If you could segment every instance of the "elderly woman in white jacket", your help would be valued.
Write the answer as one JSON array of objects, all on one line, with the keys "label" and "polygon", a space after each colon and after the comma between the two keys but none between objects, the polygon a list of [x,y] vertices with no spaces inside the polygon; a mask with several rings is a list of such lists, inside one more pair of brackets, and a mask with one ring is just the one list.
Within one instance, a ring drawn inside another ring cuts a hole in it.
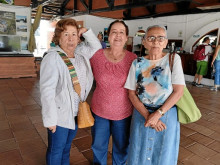
[{"label": "elderly woman in white jacket", "polygon": [[[71,145],[72,141],[76,134],[77,130],[77,124],[75,118],[78,112],[78,105],[80,100],[86,100],[93,83],[93,77],[90,65],[89,60],[96,51],[101,48],[101,44],[91,29],[88,30],[85,28],[78,29],[78,27],[75,20],[71,19],[65,19],[59,21],[56,26],[53,41],[56,46],[48,51],[41,64],[40,77],[40,85],[42,109],[43,123],[46,128],[48,128],[48,147],[46,157],[47,165],[58,165],[69,164],[69,158]],[[75,68],[81,89],[80,99],[77,93],[75,92],[68,68],[58,52],[64,53],[69,59]],[[77,47],[80,41],[79,37],[81,33],[88,43],[88,44]]]}]

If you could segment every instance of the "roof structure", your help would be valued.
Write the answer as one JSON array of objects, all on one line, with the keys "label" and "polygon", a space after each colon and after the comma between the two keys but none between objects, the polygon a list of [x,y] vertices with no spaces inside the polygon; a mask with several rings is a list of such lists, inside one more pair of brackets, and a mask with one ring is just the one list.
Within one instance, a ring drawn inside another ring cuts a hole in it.
[{"label": "roof structure", "polygon": [[70,17],[84,15],[86,14],[91,15],[104,17],[118,19],[129,20],[147,18],[151,18],[167,16],[189,14],[194,14],[212,12],[220,12],[220,0],[28,0],[22,1],[18,0],[14,0],[16,5],[31,6],[32,10],[32,17],[35,16],[38,5],[42,4],[43,8],[42,19],[51,19],[57,17]]}]

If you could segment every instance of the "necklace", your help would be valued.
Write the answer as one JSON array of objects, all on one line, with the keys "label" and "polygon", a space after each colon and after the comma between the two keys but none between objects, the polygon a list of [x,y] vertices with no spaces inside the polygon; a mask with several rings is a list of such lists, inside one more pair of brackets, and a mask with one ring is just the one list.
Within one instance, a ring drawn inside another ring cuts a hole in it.
[{"label": "necklace", "polygon": [[113,54],[109,52],[108,57],[110,60],[116,62],[121,60],[121,58],[122,60],[125,54],[124,50],[123,52],[118,55],[119,56],[114,56]]}]

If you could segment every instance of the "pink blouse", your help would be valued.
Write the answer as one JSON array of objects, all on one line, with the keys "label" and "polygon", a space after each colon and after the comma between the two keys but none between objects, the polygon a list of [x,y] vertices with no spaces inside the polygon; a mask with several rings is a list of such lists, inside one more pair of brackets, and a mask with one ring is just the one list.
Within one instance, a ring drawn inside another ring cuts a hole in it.
[{"label": "pink blouse", "polygon": [[132,113],[133,107],[128,97],[128,90],[123,87],[126,81],[131,64],[137,57],[136,55],[126,50],[126,55],[120,62],[114,63],[109,61],[104,54],[104,49],[101,49],[95,53],[95,54],[90,60],[93,72],[96,82],[96,88],[94,92],[92,97],[91,108],[94,113],[99,116],[111,120],[121,120],[131,115]]}]

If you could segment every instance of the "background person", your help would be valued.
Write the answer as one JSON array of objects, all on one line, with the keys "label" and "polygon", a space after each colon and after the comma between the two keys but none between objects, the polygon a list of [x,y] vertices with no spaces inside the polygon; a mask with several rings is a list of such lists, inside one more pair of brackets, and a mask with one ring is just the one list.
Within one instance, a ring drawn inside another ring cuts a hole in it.
[{"label": "background person", "polygon": [[128,26],[122,21],[116,20],[109,25],[108,32],[108,40],[110,44],[110,48],[102,49],[96,52],[94,56],[90,60],[96,82],[96,88],[93,94],[91,103],[91,107],[95,119],[95,123],[92,129],[92,139],[93,161],[94,164],[105,165],[107,164],[108,147],[110,135],[112,135],[113,145],[112,157],[112,161],[114,165],[120,165],[125,164],[127,157],[127,149],[129,142],[129,135],[131,116],[133,107],[128,97],[128,90],[124,88],[124,86],[129,70],[130,66],[132,62],[136,57],[136,55],[124,49],[125,44],[128,38]]},{"label": "background person", "polygon": [[220,46],[219,44],[216,48],[215,52],[213,56],[212,63],[211,61],[211,66],[212,68],[214,63],[215,71],[215,76],[214,83],[214,87],[210,88],[210,90],[213,90],[217,91],[220,85]]},{"label": "background person", "polygon": [[[101,46],[99,41],[91,29],[87,31],[87,29],[83,28],[79,30],[76,21],[72,19],[65,19],[57,22],[54,35],[52,39],[56,46],[51,48],[43,59],[40,71],[40,86],[42,109],[43,123],[46,128],[47,126],[48,136],[48,145],[46,157],[47,165],[68,165],[69,163],[70,150],[72,141],[76,134],[77,130],[77,124],[75,118],[78,112],[78,106],[80,99],[77,93],[75,92],[68,68],[58,53],[58,51],[64,53],[68,57],[75,68],[81,89],[81,100],[85,100],[87,97],[92,85],[93,77],[89,61],[89,59]],[[89,44],[89,46],[85,46],[80,48],[77,53],[76,47],[79,42],[79,36],[83,33]]]},{"label": "background person", "polygon": [[209,37],[205,37],[202,44],[205,45],[206,45],[205,48],[205,54],[206,56],[204,60],[198,60],[196,65],[197,67],[196,73],[194,78],[194,82],[193,80],[192,85],[196,86],[197,87],[203,87],[203,85],[201,83],[202,78],[207,74],[208,68],[208,62],[209,56],[212,52],[212,47],[209,45],[210,41]]},{"label": "background person", "polygon": [[177,165],[180,136],[180,125],[177,118],[177,109],[175,105],[182,95],[185,82],[180,56],[176,54],[174,61],[172,74],[169,65],[169,53],[163,53],[163,50],[166,46],[168,42],[166,29],[161,26],[155,25],[149,27],[146,32],[145,37],[142,42],[145,48],[149,51],[149,55],[141,57],[139,57],[132,63],[126,83],[125,88],[129,89],[129,97],[135,108],[133,113],[131,125],[130,141],[127,165],[145,165],[149,164],[156,165]]},{"label": "background person", "polygon": [[107,48],[106,47],[106,44],[103,40],[103,34],[100,32],[97,36],[100,41],[101,44],[103,49]]}]

